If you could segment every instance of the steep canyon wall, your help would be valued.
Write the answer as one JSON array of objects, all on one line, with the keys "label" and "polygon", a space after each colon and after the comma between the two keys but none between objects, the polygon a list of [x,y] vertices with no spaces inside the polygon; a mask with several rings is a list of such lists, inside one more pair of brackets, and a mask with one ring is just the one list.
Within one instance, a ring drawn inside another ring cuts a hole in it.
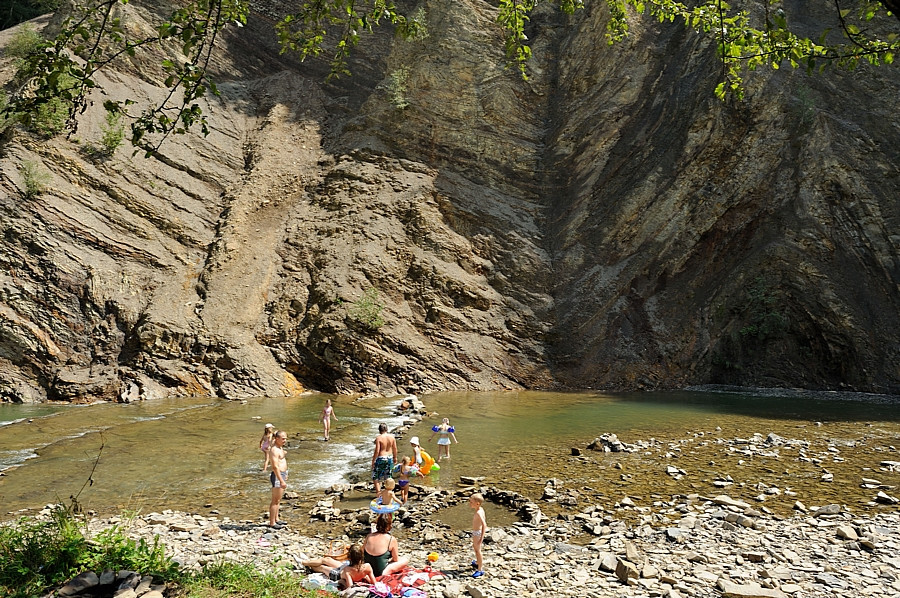
[{"label": "steep canyon wall", "polygon": [[[604,40],[605,5],[594,3],[571,18],[542,8],[528,32],[535,51],[528,82],[506,67],[490,3],[425,1],[405,8],[424,7],[430,37],[417,43],[394,40],[387,31],[366,37],[350,63],[354,75],[326,83],[327,63],[279,56],[271,25],[287,4],[257,1],[251,23],[223,39],[213,67],[222,95],[208,104],[211,135],[173,137],[153,160],[120,148],[111,159],[99,159],[87,149],[99,136],[103,117],[99,94],[72,138],[40,139],[19,130],[5,143],[0,176],[0,393],[4,400],[124,400],[196,393],[230,397],[290,394],[305,388],[348,393],[537,388],[661,388],[713,383],[900,392],[899,202],[900,80],[896,67],[810,77],[794,71],[753,76],[745,103],[722,103],[714,98],[715,56],[699,37],[679,28],[637,19],[630,41],[609,48]],[[162,74],[150,59],[121,64],[102,81],[107,94],[144,103],[160,98]],[[27,161],[52,175],[46,192],[26,199],[21,168]],[[138,32],[154,20],[147,3],[128,6],[128,25]]]}]

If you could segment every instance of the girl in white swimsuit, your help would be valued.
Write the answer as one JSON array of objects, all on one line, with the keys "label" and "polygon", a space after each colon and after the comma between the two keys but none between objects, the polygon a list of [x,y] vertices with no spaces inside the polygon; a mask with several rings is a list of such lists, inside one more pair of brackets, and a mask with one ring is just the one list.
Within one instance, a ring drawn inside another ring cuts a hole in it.
[{"label": "girl in white swimsuit", "polygon": [[444,458],[450,459],[450,451],[451,437],[453,442],[459,444],[455,436],[455,431],[454,427],[450,425],[448,418],[443,418],[442,423],[438,426],[432,428],[433,433],[429,440],[432,440],[436,434],[440,436],[436,444],[439,446],[439,455],[438,462]]}]

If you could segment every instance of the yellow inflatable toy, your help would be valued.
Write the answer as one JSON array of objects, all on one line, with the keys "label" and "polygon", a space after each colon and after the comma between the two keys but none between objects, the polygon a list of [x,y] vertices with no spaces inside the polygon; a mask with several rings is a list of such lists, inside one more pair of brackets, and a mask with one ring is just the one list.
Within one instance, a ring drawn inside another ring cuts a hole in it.
[{"label": "yellow inflatable toy", "polygon": [[433,458],[425,451],[420,449],[420,454],[422,459],[422,463],[419,467],[420,472],[424,475],[428,475],[431,471],[437,471],[441,468],[435,462]]}]

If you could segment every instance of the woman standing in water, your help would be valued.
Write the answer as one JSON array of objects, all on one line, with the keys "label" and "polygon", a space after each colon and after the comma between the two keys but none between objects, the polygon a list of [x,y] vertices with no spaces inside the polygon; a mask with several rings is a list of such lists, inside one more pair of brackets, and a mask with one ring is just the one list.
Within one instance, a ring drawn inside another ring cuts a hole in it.
[{"label": "woman standing in water", "polygon": [[330,437],[331,418],[333,417],[336,422],[338,419],[334,412],[331,401],[331,399],[327,399],[320,418],[324,428],[324,440],[328,441]]}]

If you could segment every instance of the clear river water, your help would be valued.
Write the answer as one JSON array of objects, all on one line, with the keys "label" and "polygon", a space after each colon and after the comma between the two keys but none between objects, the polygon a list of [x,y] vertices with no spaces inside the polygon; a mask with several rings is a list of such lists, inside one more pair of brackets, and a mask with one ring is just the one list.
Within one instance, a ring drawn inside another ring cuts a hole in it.
[{"label": "clear river water", "polygon": [[[398,442],[402,454],[409,454],[408,437],[419,435],[424,449],[437,457],[437,446],[428,440],[433,426],[448,416],[459,440],[439,472],[419,484],[455,488],[461,475],[485,477],[485,483],[516,490],[538,500],[547,480],[554,478],[585,500],[613,502],[626,495],[648,502],[680,493],[721,494],[750,499],[772,485],[784,492],[765,498],[771,510],[788,512],[795,499],[811,504],[839,501],[860,510],[887,508],[870,503],[875,491],[860,488],[861,477],[875,478],[887,485],[900,485],[900,474],[879,467],[883,460],[900,461],[900,403],[892,401],[831,400],[729,393],[675,392],[634,394],[505,392],[501,393],[439,393],[421,397],[432,415],[413,425]],[[312,497],[331,484],[367,480],[373,438],[381,421],[395,428],[406,419],[394,413],[398,399],[358,399],[309,394],[290,398],[262,398],[240,402],[212,399],[162,400],[132,404],[62,405],[0,405],[0,519],[77,495],[82,507],[104,515],[122,509],[146,512],[170,508],[206,514],[213,510],[234,519],[257,519],[266,511],[270,488],[258,444],[265,422],[288,431],[289,488]],[[772,433],[809,443],[803,452],[788,448],[767,457],[742,455],[733,440]],[[605,454],[584,450],[593,439],[609,431],[625,442],[662,440],[657,449],[627,454]],[[325,398],[332,398],[337,418],[329,442],[324,442],[319,417]],[[309,504],[300,500],[285,517],[303,520]],[[730,476],[736,484],[723,490],[714,487],[713,480]],[[666,475],[667,464],[684,470],[685,476]],[[823,471],[834,475],[834,482],[822,483]],[[583,456],[572,456],[573,447],[585,451]]]}]

